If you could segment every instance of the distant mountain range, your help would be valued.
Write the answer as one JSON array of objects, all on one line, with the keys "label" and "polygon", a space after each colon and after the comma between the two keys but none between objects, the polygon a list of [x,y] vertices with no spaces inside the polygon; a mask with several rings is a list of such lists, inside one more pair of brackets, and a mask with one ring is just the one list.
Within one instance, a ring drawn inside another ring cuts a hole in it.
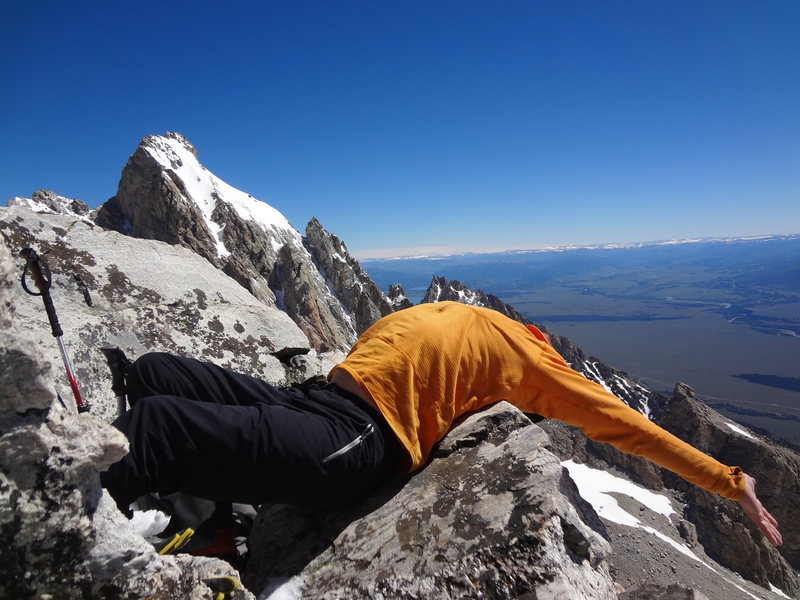
[{"label": "distant mountain range", "polygon": [[[563,248],[559,249],[524,250],[482,254],[458,254],[436,257],[408,257],[393,259],[369,259],[359,261],[380,287],[400,282],[407,292],[425,289],[433,276],[444,274],[474,288],[482,288],[503,298],[520,290],[529,290],[553,284],[564,286],[591,288],[598,278],[616,278],[627,294],[646,295],[662,298],[671,294],[658,287],[664,282],[682,282],[692,286],[744,292],[746,287],[772,290],[792,296],[800,289],[800,235],[773,235],[745,238],[715,239]],[[709,300],[701,295],[694,298],[673,294],[677,298],[688,300]]]},{"label": "distant mountain range", "polygon": [[400,254],[388,257],[369,257],[361,258],[362,262],[388,262],[400,260],[422,260],[427,259],[434,260],[457,257],[492,257],[549,252],[565,252],[577,250],[604,250],[630,248],[640,248],[652,246],[671,246],[687,244],[708,243],[723,243],[727,244],[743,242],[765,242],[777,240],[793,240],[800,239],[800,234],[771,234],[735,237],[712,237],[677,239],[636,242],[625,242],[585,245],[548,246],[539,248],[521,249],[510,249],[499,251],[475,252],[463,251],[408,254]]}]

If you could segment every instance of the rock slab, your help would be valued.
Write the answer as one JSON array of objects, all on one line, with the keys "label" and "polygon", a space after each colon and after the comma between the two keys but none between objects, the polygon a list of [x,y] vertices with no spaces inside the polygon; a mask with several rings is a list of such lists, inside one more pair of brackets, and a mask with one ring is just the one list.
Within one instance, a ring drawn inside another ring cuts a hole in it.
[{"label": "rock slab", "polygon": [[320,514],[280,505],[261,511],[251,539],[252,555],[245,578],[250,589],[262,590],[278,581],[291,581],[300,597],[311,599],[454,599],[458,598],[598,600],[617,598],[605,561],[610,546],[586,521],[601,527],[594,512],[581,499],[556,457],[545,449],[547,435],[510,404],[501,403],[463,420],[441,443],[428,466],[411,477],[399,477],[387,482],[369,499],[354,509]]},{"label": "rock slab", "polygon": [[[78,600],[209,598],[211,594],[201,579],[216,575],[238,575],[228,564],[218,560],[189,557],[162,557],[133,530],[100,485],[99,472],[127,453],[127,441],[119,431],[89,413],[75,414],[55,400],[54,366],[39,347],[25,340],[12,293],[17,284],[15,265],[5,244],[0,244],[0,598]],[[253,600],[253,596],[242,588],[233,600]]]},{"label": "rock slab", "polygon": [[[284,312],[259,302],[239,284],[188,249],[152,240],[143,240],[108,231],[82,220],[65,215],[35,213],[17,206],[0,209],[0,224],[13,266],[13,285],[8,289],[15,302],[15,314],[19,324],[18,335],[28,347],[38,347],[53,364],[60,364],[60,356],[40,298],[25,294],[18,282],[24,263],[18,252],[30,245],[46,260],[52,273],[51,293],[82,393],[94,405],[92,412],[110,422],[115,417],[116,405],[111,388],[111,375],[100,348],[107,344],[119,345],[132,359],[148,351],[166,351],[209,361],[277,383],[288,380],[287,364],[293,356],[306,355],[309,359],[299,377],[328,372],[329,364],[319,363],[304,334]],[[62,376],[55,379],[63,398],[70,399],[72,395]]]}]

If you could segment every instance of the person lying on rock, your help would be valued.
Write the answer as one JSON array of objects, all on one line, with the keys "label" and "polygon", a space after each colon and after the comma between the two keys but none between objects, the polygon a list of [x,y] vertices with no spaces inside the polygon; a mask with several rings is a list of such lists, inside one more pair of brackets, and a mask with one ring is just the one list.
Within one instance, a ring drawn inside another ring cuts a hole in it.
[{"label": "person lying on rock", "polygon": [[132,408],[114,423],[130,440],[130,452],[101,476],[103,483],[123,511],[141,494],[181,492],[218,502],[285,503],[328,509],[355,503],[367,495],[397,469],[410,473],[424,466],[436,444],[460,416],[504,399],[520,409],[579,427],[590,439],[608,443],[626,453],[641,455],[705,489],[737,501],[774,546],[783,543],[775,520],[756,497],[755,480],[737,467],[724,465],[659,427],[601,387],[570,368],[537,328],[520,324],[496,311],[450,302],[417,305],[381,318],[361,336],[344,361],[333,368],[327,382],[284,388],[204,362],[161,353],[146,354],[135,362],[128,376],[127,391]]}]

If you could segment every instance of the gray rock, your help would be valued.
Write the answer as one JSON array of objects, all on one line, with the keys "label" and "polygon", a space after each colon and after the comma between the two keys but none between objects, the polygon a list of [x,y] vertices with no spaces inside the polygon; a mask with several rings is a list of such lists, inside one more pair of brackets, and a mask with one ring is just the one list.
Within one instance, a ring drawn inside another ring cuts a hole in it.
[{"label": "gray rock", "polygon": [[393,479],[362,504],[349,510],[316,514],[283,505],[262,510],[251,538],[253,553],[245,577],[250,589],[264,589],[271,581],[293,579],[303,599],[415,598],[444,599],[475,597],[595,600],[617,598],[604,561],[610,548],[605,540],[582,520],[574,503],[591,512],[579,499],[574,486],[554,456],[546,450],[547,436],[512,406],[502,403],[464,419],[440,444],[428,466],[412,476]]},{"label": "gray rock", "polygon": [[677,529],[682,538],[686,543],[689,548],[695,548],[698,544],[697,531],[695,525],[688,521],[681,519],[677,525]]},{"label": "gray rock", "polygon": [[397,284],[393,285],[390,285],[388,291],[388,299],[394,311],[396,311],[411,307],[413,304],[408,298],[401,284]]},{"label": "gray rock", "polygon": [[792,596],[800,595],[800,578],[794,569],[800,568],[800,515],[796,498],[800,496],[800,457],[796,452],[754,434],[749,437],[737,433],[727,426],[728,420],[697,400],[692,389],[684,384],[678,384],[671,398],[666,399],[654,417],[660,425],[685,441],[727,464],[740,466],[744,471],[758,477],[757,492],[762,502],[778,521],[784,540],[784,546],[774,548],[745,516],[739,505],[691,485],[667,471],[663,471],[664,481],[673,488],[681,490],[686,495],[687,505],[685,517],[695,525],[699,542],[711,558],[766,588],[771,583]]},{"label": "gray rock", "polygon": [[276,268],[273,272],[270,281],[274,288],[281,291],[281,303],[286,312],[306,335],[312,347],[320,351],[325,352],[348,349],[356,340],[355,323],[352,315],[347,314],[338,298],[332,293],[319,274],[305,249],[287,243],[280,250]]},{"label": "gray rock", "polygon": [[676,584],[667,586],[663,586],[652,584],[645,584],[635,589],[627,591],[619,596],[620,600],[708,600],[708,597],[701,592],[697,590]]},{"label": "gray rock", "polygon": [[316,218],[312,218],[306,226],[306,244],[315,262],[331,284],[332,289],[347,311],[353,315],[355,330],[359,335],[380,318],[393,312],[393,308],[386,297],[359,264],[357,260],[350,255],[345,245],[339,238],[325,230]]},{"label": "gray rock", "polygon": [[[94,404],[94,413],[110,422],[116,409],[111,387],[110,373],[99,347],[107,343],[117,344],[133,358],[147,351],[167,351],[215,362],[278,384],[288,377],[279,357],[310,351],[307,338],[284,312],[259,302],[240,285],[189,250],[151,240],[139,240],[61,215],[37,214],[18,207],[0,209],[0,224],[14,258],[24,246],[32,246],[46,258],[53,275],[52,296],[83,395]],[[61,363],[40,298],[26,295],[18,284],[11,289],[24,346],[39,348],[54,365]],[[327,373],[331,361],[312,353],[306,369]],[[55,380],[63,398],[70,401],[73,394],[60,376]],[[25,262],[16,258],[16,282]]]},{"label": "gray rock", "polygon": [[[2,385],[0,396],[0,559],[0,598],[50,598],[83,600],[204,598],[211,594],[201,579],[216,574],[239,575],[228,565],[217,560],[161,557],[139,536],[134,533],[109,496],[100,488],[99,473],[127,452],[127,442],[121,433],[89,413],[76,415],[61,407],[54,396],[53,366],[36,344],[31,344],[23,333],[24,319],[19,318],[15,307],[16,269],[6,245],[0,243],[0,369]],[[237,593],[237,600],[254,599],[244,588]]]}]

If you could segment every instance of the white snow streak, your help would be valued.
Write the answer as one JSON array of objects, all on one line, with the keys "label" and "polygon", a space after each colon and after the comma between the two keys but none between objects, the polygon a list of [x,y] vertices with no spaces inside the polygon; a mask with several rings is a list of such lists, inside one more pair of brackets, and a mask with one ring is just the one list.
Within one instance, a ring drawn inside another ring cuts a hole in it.
[{"label": "white snow streak", "polygon": [[780,589],[775,586],[771,583],[769,583],[769,587],[772,592],[782,597],[787,598],[791,598],[786,594]]},{"label": "white snow streak", "polygon": [[637,500],[654,511],[668,517],[675,512],[668,498],[637,485],[603,471],[591,468],[585,465],[569,460],[562,462],[576,484],[581,495],[585,499],[592,505],[600,516],[614,522],[630,526],[640,526],[640,521],[621,508],[614,497],[607,492],[615,492],[627,495]]},{"label": "white snow streak", "polygon": [[294,577],[287,580],[276,580],[268,583],[265,588],[258,597],[257,600],[300,600],[302,596],[302,592],[305,582],[304,577]]},{"label": "white snow streak", "polygon": [[592,380],[599,384],[607,391],[613,395],[614,393],[607,384],[599,372],[597,368],[597,362],[588,363],[590,362],[584,362],[584,368]]},{"label": "white snow streak", "polygon": [[732,423],[725,423],[730,429],[739,434],[751,439],[757,440],[757,438],[748,432],[743,429]]},{"label": "white snow streak", "polygon": [[41,203],[32,199],[17,196],[13,198],[12,197],[11,202],[15,202],[20,205],[34,212],[41,213],[51,213],[54,211],[43,203]]},{"label": "white snow streak", "polygon": [[640,520],[621,508],[615,499],[608,492],[613,492],[627,495],[637,500],[652,510],[668,517],[674,512],[669,499],[609,473],[567,460],[560,463],[566,468],[576,485],[581,496],[590,503],[601,518],[623,525],[642,529],[667,543],[686,556],[698,562],[755,600],[760,599],[723,575],[696,555],[686,546],[650,527],[642,525]]}]

